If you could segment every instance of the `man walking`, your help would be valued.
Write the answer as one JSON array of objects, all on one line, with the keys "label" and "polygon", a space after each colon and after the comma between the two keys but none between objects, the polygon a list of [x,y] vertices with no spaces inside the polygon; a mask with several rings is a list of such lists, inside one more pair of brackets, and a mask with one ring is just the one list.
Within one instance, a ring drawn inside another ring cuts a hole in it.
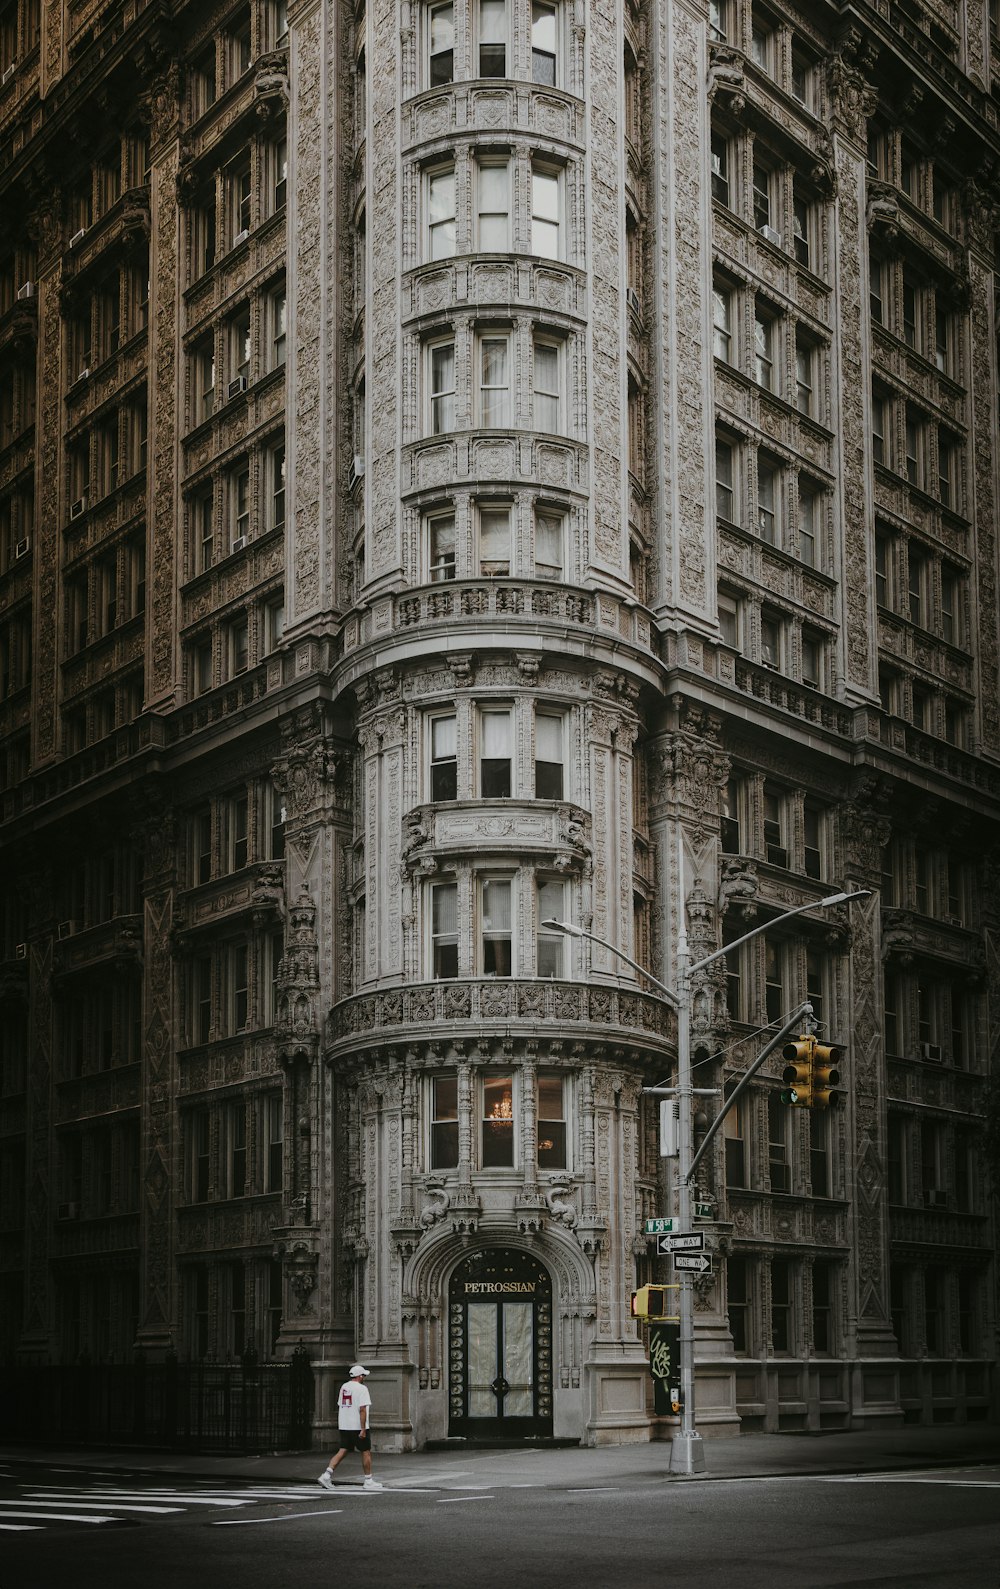
[{"label": "man walking", "polygon": [[341,1386],[338,1396],[338,1421],[340,1448],[317,1481],[324,1489],[333,1490],[332,1474],[349,1451],[358,1450],[361,1455],[364,1474],[363,1489],[370,1491],[380,1491],[385,1487],[372,1477],[370,1426],[368,1421],[371,1404],[371,1396],[364,1382],[369,1372],[363,1365],[356,1364],[351,1367],[349,1380]]}]

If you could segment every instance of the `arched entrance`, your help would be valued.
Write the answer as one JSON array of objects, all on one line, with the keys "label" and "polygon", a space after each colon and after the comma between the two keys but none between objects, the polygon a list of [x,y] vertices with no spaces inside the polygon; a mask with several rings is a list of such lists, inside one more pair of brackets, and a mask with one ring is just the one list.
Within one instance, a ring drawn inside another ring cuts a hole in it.
[{"label": "arched entrance", "polygon": [[552,1435],[552,1290],[550,1276],[532,1256],[513,1249],[490,1249],[471,1254],[459,1264],[451,1279],[449,1297],[449,1434],[491,1440]]}]

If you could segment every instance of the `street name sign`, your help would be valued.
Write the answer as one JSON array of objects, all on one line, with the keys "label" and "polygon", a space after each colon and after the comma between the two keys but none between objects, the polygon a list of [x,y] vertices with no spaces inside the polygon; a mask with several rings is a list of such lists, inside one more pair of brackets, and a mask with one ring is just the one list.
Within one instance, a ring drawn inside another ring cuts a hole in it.
[{"label": "street name sign", "polygon": [[673,1252],[673,1266],[675,1270],[692,1271],[702,1274],[712,1273],[712,1262],[710,1257],[703,1253]]},{"label": "street name sign", "polygon": [[674,1228],[674,1217],[657,1217],[645,1219],[645,1234],[650,1235],[658,1235],[665,1233],[672,1232]]},{"label": "street name sign", "polygon": [[695,1217],[708,1218],[710,1219],[714,1217],[714,1205],[707,1202],[696,1202],[694,1206]]}]

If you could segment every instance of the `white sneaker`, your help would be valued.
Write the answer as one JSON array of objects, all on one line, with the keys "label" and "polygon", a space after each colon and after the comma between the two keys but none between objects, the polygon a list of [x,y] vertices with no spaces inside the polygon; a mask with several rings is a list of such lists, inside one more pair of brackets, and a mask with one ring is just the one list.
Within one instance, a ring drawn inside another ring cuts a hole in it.
[{"label": "white sneaker", "polygon": [[317,1483],[326,1490],[331,1491],[335,1488],[329,1468],[326,1468],[318,1478]]},{"label": "white sneaker", "polygon": [[369,1491],[381,1491],[385,1488],[380,1482],[369,1476],[364,1479],[362,1488]]}]

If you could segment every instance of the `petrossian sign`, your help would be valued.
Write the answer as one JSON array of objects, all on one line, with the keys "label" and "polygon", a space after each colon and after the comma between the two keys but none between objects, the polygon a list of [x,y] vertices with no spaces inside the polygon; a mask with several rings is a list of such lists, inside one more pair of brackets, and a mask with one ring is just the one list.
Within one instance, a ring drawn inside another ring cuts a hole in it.
[{"label": "petrossian sign", "polygon": [[536,1287],[535,1281],[465,1281],[464,1290],[466,1294],[534,1294]]}]

